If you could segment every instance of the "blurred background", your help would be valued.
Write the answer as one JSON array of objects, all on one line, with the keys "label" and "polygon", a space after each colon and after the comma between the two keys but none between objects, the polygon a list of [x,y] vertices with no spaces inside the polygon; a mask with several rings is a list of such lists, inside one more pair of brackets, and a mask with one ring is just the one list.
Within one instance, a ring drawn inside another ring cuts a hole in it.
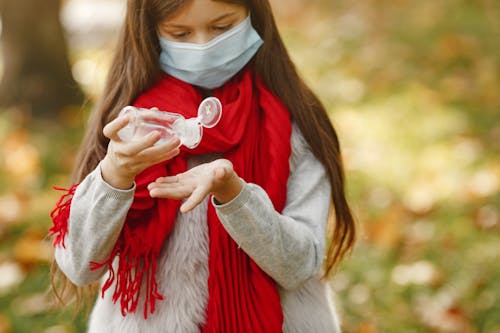
[{"label": "blurred background", "polygon": [[[398,332],[500,332],[500,2],[496,0],[363,0],[274,0],[273,4],[280,28],[288,48],[302,75],[324,102],[339,133],[345,159],[349,195],[360,230],[356,249],[331,278],[345,333]],[[51,189],[52,185],[66,186],[86,121],[101,90],[124,12],[124,0],[1,0],[0,165],[0,332],[84,332],[84,313],[75,315],[70,308],[56,308],[48,296],[49,268],[52,252],[46,229],[50,226],[49,212],[60,194]]]}]

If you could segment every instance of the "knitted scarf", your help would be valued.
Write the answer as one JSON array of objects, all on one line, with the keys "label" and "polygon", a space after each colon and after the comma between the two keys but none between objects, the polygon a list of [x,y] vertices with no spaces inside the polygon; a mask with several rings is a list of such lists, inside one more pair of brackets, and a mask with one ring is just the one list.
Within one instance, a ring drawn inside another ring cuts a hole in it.
[{"label": "knitted scarf", "polygon": [[[162,299],[155,276],[157,259],[164,242],[173,229],[181,202],[177,200],[151,198],[146,186],[159,177],[178,174],[187,170],[187,159],[190,155],[220,153],[231,161],[237,174],[246,181],[260,185],[268,194],[276,210],[281,211],[284,207],[286,199],[286,186],[289,173],[290,140],[291,128],[289,113],[281,101],[268,90],[252,70],[245,69],[223,86],[214,91],[214,96],[220,99],[223,107],[222,117],[218,125],[211,129],[205,129],[201,143],[193,150],[182,148],[180,154],[171,160],[148,168],[136,177],[136,189],[133,202],[118,240],[107,261],[100,263],[91,263],[91,270],[107,266],[109,270],[109,276],[102,288],[102,295],[114,284],[113,301],[119,302],[123,316],[136,310],[140,292],[145,293],[144,316],[155,311],[155,302]],[[208,282],[209,294],[205,324],[200,331],[209,333],[252,332],[282,332],[283,316],[278,292],[274,281],[256,265],[254,261],[233,241],[220,222],[213,206],[209,205],[207,216],[209,231],[209,275]],[[134,106],[147,108],[156,107],[162,110],[183,114],[187,118],[196,117],[197,108],[203,97],[193,86],[165,74],[156,85],[141,95],[135,102]],[[55,237],[54,244],[64,245],[72,193],[76,185],[61,198],[51,214],[54,224],[50,231]],[[118,260],[116,272],[111,263],[117,256]]]}]

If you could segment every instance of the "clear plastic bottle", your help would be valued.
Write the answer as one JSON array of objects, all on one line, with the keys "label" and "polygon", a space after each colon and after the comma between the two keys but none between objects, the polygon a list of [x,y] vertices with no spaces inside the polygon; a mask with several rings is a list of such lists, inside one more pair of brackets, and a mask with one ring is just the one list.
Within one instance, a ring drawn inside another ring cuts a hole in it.
[{"label": "clear plastic bottle", "polygon": [[191,149],[196,147],[201,141],[203,133],[203,127],[210,128],[214,127],[219,121],[222,115],[222,106],[219,100],[215,97],[208,97],[201,102],[198,108],[198,117],[186,119],[181,114],[151,109],[138,108],[131,106],[127,106],[122,109],[119,116],[130,116],[129,124],[123,128],[118,133],[119,138],[127,143],[135,138],[142,137],[153,131],[157,131],[161,133],[161,139],[155,144],[160,144],[168,141],[174,136],[178,137],[183,145]]}]

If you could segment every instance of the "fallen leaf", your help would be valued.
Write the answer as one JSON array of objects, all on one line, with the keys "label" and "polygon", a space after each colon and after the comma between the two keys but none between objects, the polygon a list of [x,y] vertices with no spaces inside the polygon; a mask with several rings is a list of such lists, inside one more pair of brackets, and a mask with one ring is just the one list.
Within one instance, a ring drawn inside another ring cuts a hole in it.
[{"label": "fallen leaf", "polygon": [[49,242],[43,239],[46,237],[40,233],[32,231],[25,234],[15,243],[13,251],[13,255],[14,259],[21,263],[26,265],[44,263],[50,262],[53,255],[53,249]]},{"label": "fallen leaf", "polygon": [[12,193],[8,193],[0,197],[0,224],[9,224],[18,222],[22,217],[24,210],[25,212],[26,201],[19,195]]},{"label": "fallen leaf", "polygon": [[356,333],[377,333],[377,329],[376,328],[373,324],[369,323],[365,323],[363,324],[362,324],[357,328]]},{"label": "fallen leaf", "polygon": [[12,288],[18,285],[23,281],[25,277],[25,273],[23,271],[21,267],[18,263],[9,261],[0,263],[0,295],[10,292]]},{"label": "fallen leaf", "polygon": [[25,316],[31,316],[40,314],[49,311],[51,308],[52,303],[48,297],[47,298],[47,293],[43,292],[44,293],[38,293],[26,296],[22,296],[17,298],[11,303],[11,307],[14,309],[17,314]]},{"label": "fallen leaf", "polygon": [[43,333],[70,333],[73,331],[62,325],[58,325],[56,326],[52,326],[44,330]]},{"label": "fallen leaf", "polygon": [[392,249],[401,241],[403,234],[403,224],[407,221],[408,217],[405,209],[400,205],[395,203],[386,209],[384,214],[380,217],[373,221],[364,225],[364,232],[368,240],[377,246],[383,249]]},{"label": "fallen leaf", "polygon": [[34,184],[38,179],[41,168],[40,155],[36,148],[29,141],[29,136],[26,130],[19,129],[9,134],[9,135],[2,144],[3,166],[4,171],[10,178],[11,176],[11,181],[25,185]]},{"label": "fallen leaf", "polygon": [[0,314],[0,333],[10,333],[11,331],[11,326],[9,318],[5,316],[2,314]]}]

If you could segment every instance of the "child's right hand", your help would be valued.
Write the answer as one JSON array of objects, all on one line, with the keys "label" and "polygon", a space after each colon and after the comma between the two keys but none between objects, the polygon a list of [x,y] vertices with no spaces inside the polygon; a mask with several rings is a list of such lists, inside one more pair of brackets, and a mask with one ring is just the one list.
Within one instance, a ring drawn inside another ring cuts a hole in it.
[{"label": "child's right hand", "polygon": [[117,132],[128,124],[130,118],[126,117],[118,117],[106,125],[103,130],[103,134],[110,139],[107,152],[101,164],[101,171],[103,179],[112,186],[121,189],[128,189],[132,187],[136,175],[151,166],[175,157],[179,152],[180,140],[176,138],[166,143],[155,146],[155,144],[161,137],[160,132],[154,131],[139,139],[128,142],[121,141]]}]

